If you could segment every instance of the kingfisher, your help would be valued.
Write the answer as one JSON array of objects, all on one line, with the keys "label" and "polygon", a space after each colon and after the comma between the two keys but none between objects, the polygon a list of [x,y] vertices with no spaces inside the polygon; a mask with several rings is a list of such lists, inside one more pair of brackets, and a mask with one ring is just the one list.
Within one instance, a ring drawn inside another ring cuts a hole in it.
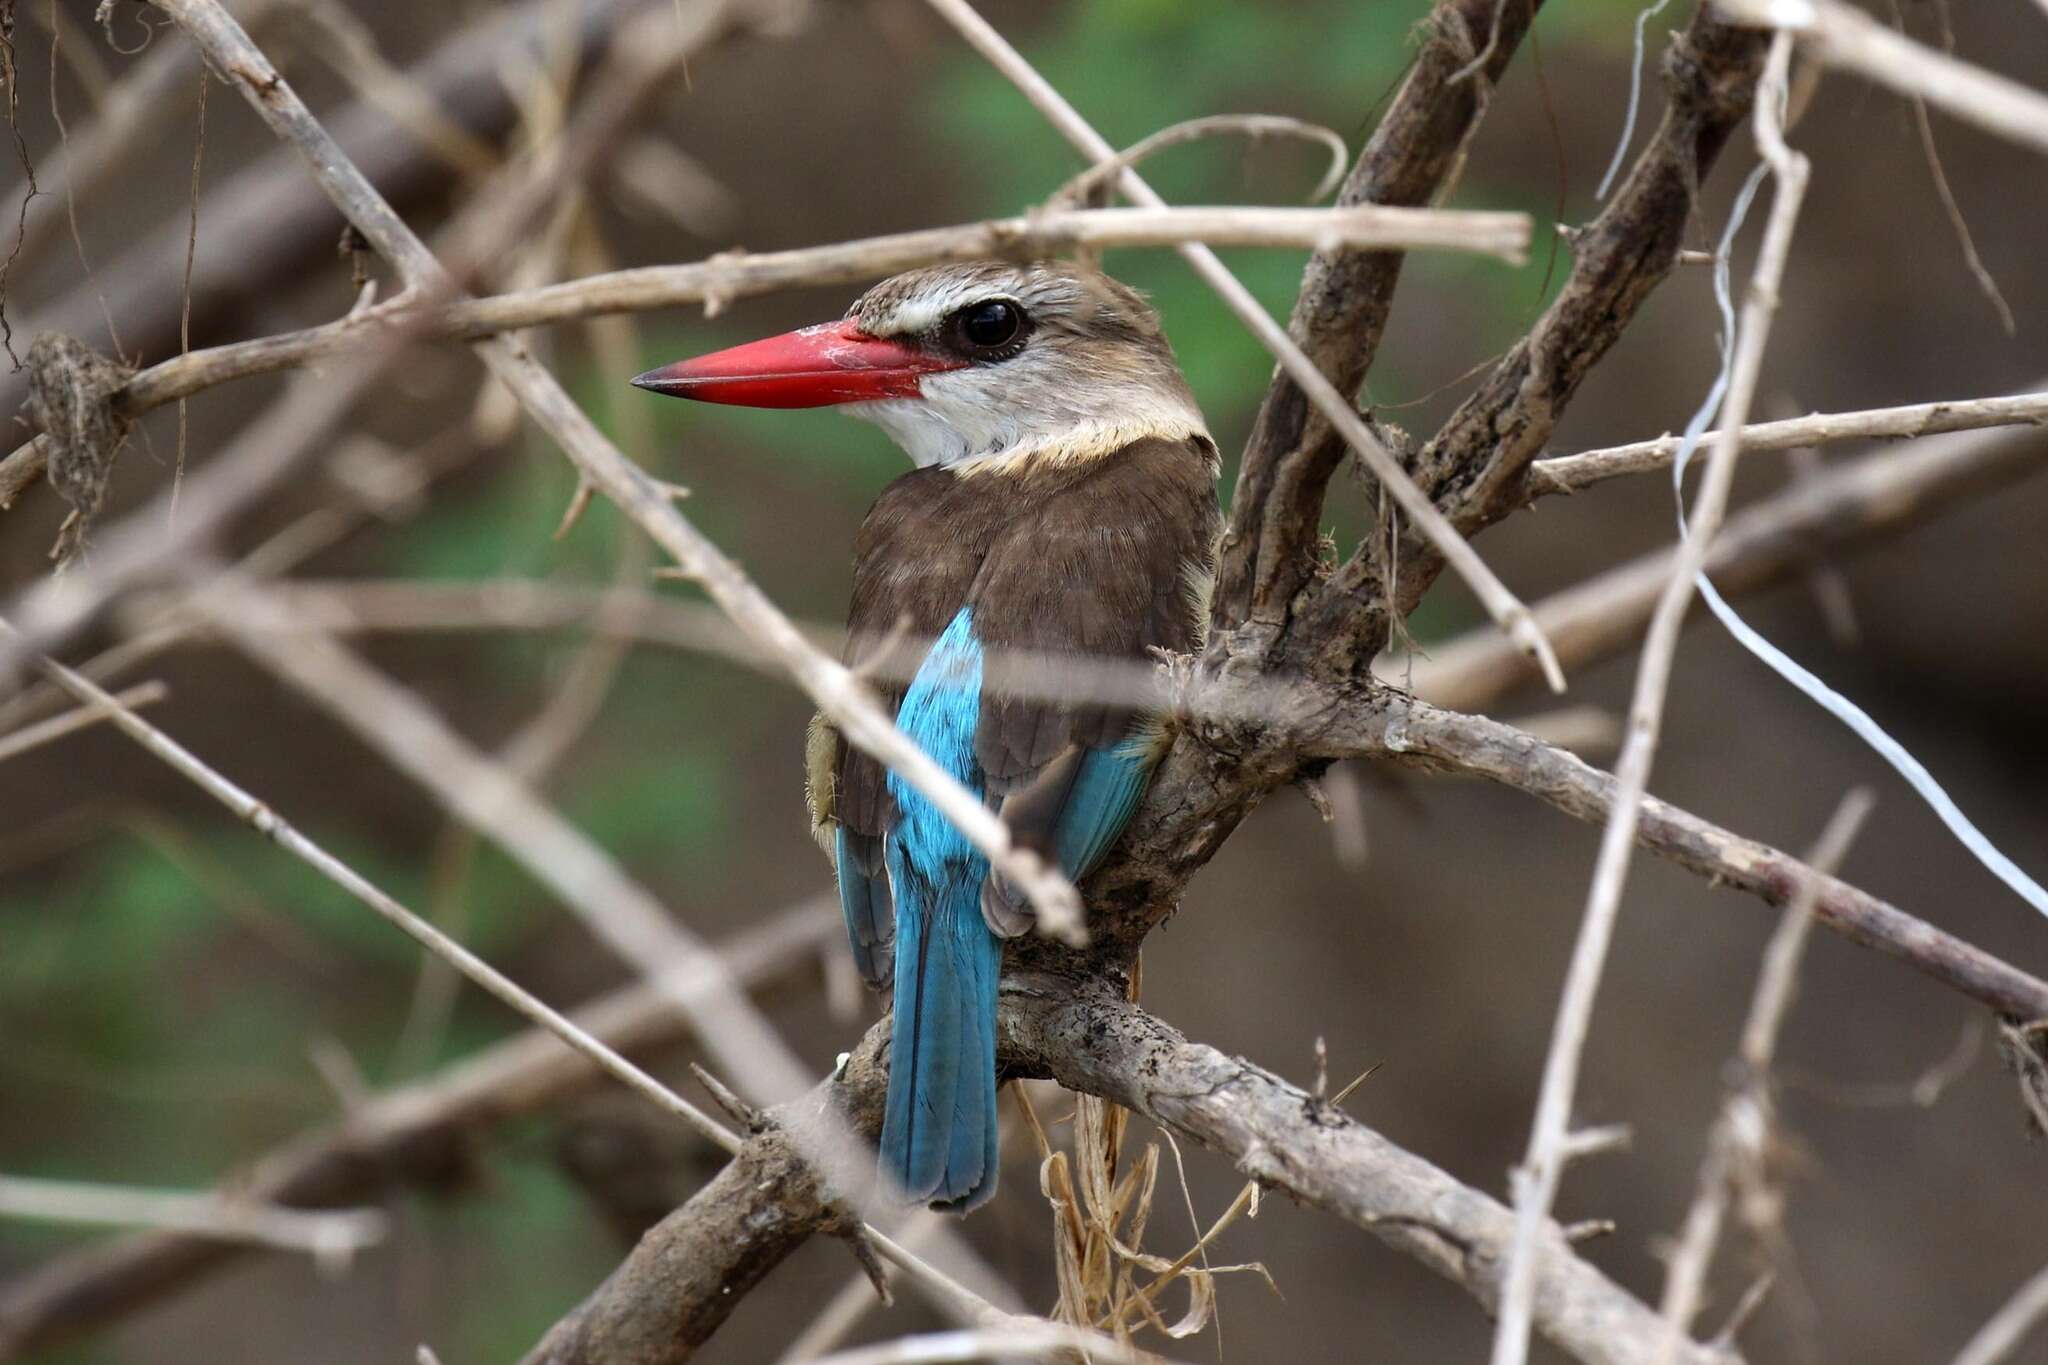
[{"label": "kingfisher", "polygon": [[[1136,290],[1079,264],[989,262],[916,269],[872,287],[841,319],[675,363],[631,381],[660,394],[765,408],[835,407],[883,427],[916,466],[884,488],[856,535],[846,663],[873,676],[899,728],[1003,817],[1014,837],[1080,880],[1103,859],[1130,817],[1165,746],[1161,723],[1129,707],[1007,693],[1002,682],[1006,657],[1142,660],[1199,647],[1219,525],[1217,449],[1153,310]],[[995,1028],[1003,941],[1031,927],[1031,906],[924,796],[815,718],[806,750],[812,827],[834,864],[853,957],[869,986],[892,994],[893,1028],[879,1160],[884,1175],[914,1200],[963,1213],[991,1197],[998,1179]]]}]

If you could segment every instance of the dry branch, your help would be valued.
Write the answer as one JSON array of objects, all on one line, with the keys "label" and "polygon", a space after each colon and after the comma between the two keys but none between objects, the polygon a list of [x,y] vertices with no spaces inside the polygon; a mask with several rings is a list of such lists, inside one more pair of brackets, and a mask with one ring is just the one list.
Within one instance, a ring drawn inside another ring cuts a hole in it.
[{"label": "dry branch", "polygon": [[[1122,998],[1111,982],[1023,975],[1004,980],[999,1048],[1011,1066],[1120,1103],[1230,1158],[1248,1175],[1353,1222],[1492,1305],[1513,1216],[1498,1203],[1273,1074],[1188,1040]],[[721,1295],[692,1269],[726,1264],[748,1284],[819,1225],[818,1206],[801,1157],[772,1130],[751,1142],[743,1180],[721,1177],[647,1237],[607,1283],[552,1332],[528,1364],[613,1361],[626,1365],[664,1365],[688,1359],[693,1341],[680,1340]],[[1560,1229],[1542,1247],[1538,1330],[1581,1361],[1623,1363],[1644,1359],[1659,1327],[1655,1313],[1573,1254]],[[838,1088],[849,1118],[875,1125],[883,1077],[873,1064],[884,1022],[857,1049]],[[1701,1347],[1681,1357],[1695,1365],[1732,1361],[1734,1355]]]},{"label": "dry branch", "polygon": [[[1798,970],[1813,922],[1812,907],[1822,888],[1817,880],[1804,884],[1782,914],[1766,950],[1721,1107],[1709,1132],[1694,1199],[1668,1259],[1665,1290],[1659,1308],[1665,1324],[1654,1365],[1668,1365],[1699,1310],[1730,1197],[1738,1183],[1754,1185],[1763,1179],[1776,1124],[1771,1070],[1779,1037],[1796,991]],[[1843,799],[1807,859],[1807,865],[1822,875],[1833,876],[1875,801],[1867,789],[1856,789]]]},{"label": "dry branch", "polygon": [[[0,735],[0,762],[108,719],[114,712],[98,705],[86,705]],[[138,708],[161,701],[168,693],[162,682],[145,682],[116,694],[115,700],[125,707]]]},{"label": "dry branch", "polygon": [[1794,34],[1802,52],[1825,64],[1858,73],[1913,100],[1926,102],[1993,134],[2048,153],[2048,96],[2007,78],[1925,47],[1840,0],[1713,0],[1732,21]]},{"label": "dry branch", "polygon": [[[1585,376],[1616,342],[1646,298],[1671,271],[1698,202],[1699,186],[1750,109],[1765,44],[1760,34],[1722,24],[1704,4],[1665,58],[1665,80],[1670,97],[1663,121],[1597,220],[1571,234],[1574,267],[1556,301],[1410,462],[1417,483],[1435,499],[1455,526],[1469,535],[1518,508],[1524,469],[1538,455]],[[1317,591],[1294,632],[1302,651],[1327,671],[1361,671],[1386,635],[1388,608],[1405,616],[1443,567],[1430,544],[1410,531],[1401,536],[1394,583],[1387,582],[1384,535],[1373,536]]]},{"label": "dry branch", "polygon": [[[1312,408],[1298,384],[1285,374],[1276,376],[1260,407],[1234,490],[1212,603],[1217,625],[1269,634],[1284,625],[1295,595],[1312,581],[1323,494],[1346,449],[1342,438]],[[1434,202],[1449,188],[1492,95],[1534,17],[1539,0],[1446,0],[1433,11],[1413,67],[1340,190],[1340,204],[1422,205]],[[1306,267],[1288,332],[1339,392],[1354,399],[1377,352],[1405,257],[1393,251],[1319,250]],[[1242,648],[1255,651],[1263,643],[1247,638]]]},{"label": "dry branch", "polygon": [[314,1212],[255,1202],[224,1190],[195,1193],[0,1175],[0,1219],[8,1218],[104,1226],[155,1228],[189,1236],[310,1254],[325,1263],[344,1263],[353,1254],[380,1243],[388,1225],[383,1213],[370,1209],[348,1209]]},{"label": "dry branch", "polygon": [[[246,1198],[283,1206],[317,1208],[370,1199],[398,1182],[440,1183],[460,1167],[463,1152],[474,1136],[501,1122],[548,1109],[605,1081],[602,1070],[543,1030],[533,1029],[504,1040],[422,1081],[376,1096],[333,1125],[304,1134],[263,1156],[225,1183]],[[114,1321],[237,1261],[246,1249],[176,1233],[147,1233],[100,1243],[52,1260],[0,1289],[0,1358],[13,1358]],[[768,918],[717,949],[734,975],[756,991],[774,990],[812,974],[822,952],[832,949],[841,931],[836,898],[796,907]],[[690,1039],[689,1024],[657,986],[641,981],[571,1013],[577,1025],[624,1055],[641,1058]]]},{"label": "dry branch", "polygon": [[1712,448],[1693,507],[1680,518],[1683,535],[1648,625],[1629,708],[1626,740],[1616,766],[1616,794],[1608,812],[1546,1059],[1526,1156],[1512,1174],[1519,1225],[1493,1351],[1493,1365],[1521,1365],[1527,1354],[1534,1238],[1553,1205],[1570,1153],[1575,1092],[1591,1020],[1621,904],[1645,790],[1653,764],[1678,641],[1713,539],[1720,530],[1734,477],[1737,453],[1761,372],[1762,361],[1808,176],[1809,162],[1784,142],[1782,120],[1789,89],[1791,40],[1781,35],[1773,41],[1756,99],[1756,140],[1773,176],[1774,199],[1760,254],[1731,350],[1722,418],[1726,425]]},{"label": "dry branch", "polygon": [[[1902,533],[1964,499],[1998,491],[2048,468],[2048,435],[1990,430],[1928,438],[1904,449],[1838,467],[1734,514],[1715,541],[1705,571],[1724,595],[1761,588],[1851,548]],[[1669,573],[1672,552],[1666,549],[1624,564],[1541,601],[1533,609],[1565,660],[1576,667],[1614,652],[1636,636]],[[1411,682],[1417,696],[1460,712],[1481,710],[1534,676],[1523,658],[1488,631],[1473,631],[1430,649],[1428,657],[1395,657],[1381,666],[1384,676]]]},{"label": "dry branch", "polygon": [[2013,1296],[1972,1338],[1955,1360],[1953,1365],[1995,1365],[2008,1358],[2026,1335],[2048,1316],[2048,1267],[2044,1267],[2016,1290]]},{"label": "dry branch", "polygon": [[[1740,447],[1743,454],[1796,450],[1846,440],[1901,439],[2003,426],[2048,424],[2048,392],[2035,391],[2001,397],[1955,400],[1804,417],[1752,424],[1742,429]],[[1539,460],[1528,467],[1528,494],[1575,493],[1610,478],[1668,469],[1683,443],[1682,438],[1668,435],[1647,441]],[[1722,436],[1716,429],[1700,436],[1699,445],[1705,449]]]},{"label": "dry branch", "polygon": [[[1331,700],[1317,711],[1346,718],[1330,728],[1328,748],[1353,757],[1377,757],[1493,780],[1536,797],[1581,821],[1604,823],[1615,796],[1615,777],[1499,721],[1447,711],[1410,699],[1387,695],[1368,705]],[[2048,983],[1837,878],[1823,878],[1813,913],[1818,924],[1899,960],[2002,1015],[2022,1019],[2048,1019]],[[1642,847],[1720,886],[1735,888],[1782,909],[1815,874],[1793,856],[1735,833],[1651,796],[1644,801],[1637,839]]]},{"label": "dry branch", "polygon": [[[394,335],[412,338],[454,337],[472,341],[531,326],[695,304],[716,310],[739,298],[781,290],[873,279],[923,265],[988,258],[1036,257],[1071,249],[1171,245],[1195,240],[1221,246],[1321,248],[1332,244],[1473,251],[1514,260],[1526,253],[1530,222],[1524,214],[1368,208],[1302,209],[1252,207],[1062,210],[759,255],[732,250],[697,263],[630,269],[431,308],[412,292],[314,328],[217,346],[165,360],[134,375],[111,394],[112,415],[126,419],[233,380],[307,365],[328,356],[390,342]],[[49,442],[37,436],[0,461],[0,510],[42,475]]]}]

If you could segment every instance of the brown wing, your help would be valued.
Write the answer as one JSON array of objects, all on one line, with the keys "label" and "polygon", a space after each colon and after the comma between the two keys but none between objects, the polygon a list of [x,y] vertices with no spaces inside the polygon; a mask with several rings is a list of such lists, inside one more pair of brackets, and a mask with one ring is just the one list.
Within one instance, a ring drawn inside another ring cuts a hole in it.
[{"label": "brown wing", "polygon": [[1145,440],[1122,451],[1041,500],[1022,499],[1021,513],[998,533],[973,588],[976,633],[985,651],[982,709],[976,748],[993,800],[1011,797],[1074,746],[1109,748],[1129,734],[1134,714],[1128,705],[1088,705],[1008,694],[1002,684],[1005,650],[1032,656],[1072,655],[1114,660],[1146,660],[1151,649],[1191,652],[1202,627],[1190,588],[1190,573],[1207,572],[1218,522],[1208,450],[1190,443]]}]

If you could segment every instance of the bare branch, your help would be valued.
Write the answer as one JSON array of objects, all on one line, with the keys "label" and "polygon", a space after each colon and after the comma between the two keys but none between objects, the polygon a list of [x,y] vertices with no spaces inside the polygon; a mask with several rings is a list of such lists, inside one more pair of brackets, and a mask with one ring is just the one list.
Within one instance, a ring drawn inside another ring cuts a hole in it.
[{"label": "bare branch", "polygon": [[[2003,426],[2048,424],[2048,392],[2036,391],[2002,397],[1956,400],[1833,414],[1821,414],[1749,425],[1739,434],[1742,454],[1787,451],[1845,440],[1896,439]],[[1683,438],[1666,435],[1652,440],[1536,461],[1528,470],[1529,494],[1575,493],[1613,477],[1667,469],[1683,444]],[[1721,439],[1718,429],[1698,438],[1703,446]]]},{"label": "bare branch", "polygon": [[[1776,1115],[1770,1074],[1777,1041],[1796,989],[1798,968],[1813,921],[1812,908],[1823,886],[1817,878],[1803,883],[1783,913],[1766,950],[1732,1071],[1734,1078],[1709,1133],[1696,1193],[1669,1261],[1661,1307],[1664,1329],[1656,1358],[1657,1365],[1669,1365],[1697,1315],[1730,1196],[1737,1179],[1762,1180]],[[1868,789],[1855,789],[1843,799],[1806,861],[1819,875],[1833,875],[1875,802]]]},{"label": "bare branch", "polygon": [[[1276,376],[1262,403],[1242,460],[1219,562],[1213,609],[1219,629],[1254,625],[1262,634],[1284,626],[1294,597],[1310,582],[1318,566],[1315,549],[1324,492],[1347,447],[1289,376]],[[1457,167],[1541,0],[1442,0],[1433,11],[1413,66],[1339,193],[1342,204],[1422,205],[1435,202],[1455,180]],[[1405,257],[1393,251],[1319,250],[1306,267],[1288,331],[1341,394],[1356,396],[1376,354]],[[1484,66],[1464,74],[1484,54]]]},{"label": "bare branch", "polygon": [[382,1242],[388,1226],[382,1212],[372,1209],[311,1212],[268,1205],[216,1192],[191,1193],[0,1175],[0,1218],[159,1229],[199,1237],[245,1243],[310,1254],[324,1265],[344,1265],[353,1254]]},{"label": "bare branch", "polygon": [[1513,1174],[1519,1228],[1493,1350],[1493,1365],[1522,1365],[1527,1353],[1534,1239],[1551,1209],[1568,1158],[1566,1151],[1579,1069],[1621,899],[1657,741],[1677,642],[1713,537],[1720,528],[1734,474],[1741,427],[1746,424],[1808,174],[1808,162],[1783,142],[1782,109],[1789,92],[1790,38],[1775,38],[1755,103],[1757,141],[1775,180],[1773,207],[1734,343],[1726,396],[1721,408],[1724,429],[1713,449],[1672,567],[1652,615],[1630,705],[1627,738],[1617,766],[1617,795],[1608,814],[1545,1065],[1527,1155]]},{"label": "bare branch", "polygon": [[[0,762],[110,718],[114,712],[98,705],[87,705],[0,736]],[[151,681],[127,689],[115,695],[115,701],[126,708],[138,708],[161,701],[169,692],[161,682]]]},{"label": "bare branch", "polygon": [[[328,356],[390,343],[394,335],[474,340],[538,325],[695,304],[717,311],[736,299],[784,290],[875,278],[923,265],[990,257],[1031,258],[1065,250],[1167,245],[1199,240],[1221,246],[1320,248],[1332,245],[1466,250],[1517,261],[1526,254],[1530,224],[1526,214],[1366,208],[1333,209],[1236,207],[1068,209],[774,253],[727,252],[693,264],[635,268],[435,307],[416,290],[311,329],[232,343],[173,357],[137,373],[111,395],[113,414],[126,419],[233,380],[310,364]],[[42,475],[49,443],[39,437],[24,443],[0,463],[0,510]]]},{"label": "bare branch", "polygon": [[[1575,263],[1563,289],[1527,337],[1498,362],[1480,387],[1414,456],[1409,466],[1459,529],[1469,535],[1520,508],[1523,470],[1539,453],[1587,374],[1619,338],[1649,295],[1673,269],[1704,178],[1749,110],[1765,44],[1759,34],[1718,23],[1704,3],[1666,58],[1667,106],[1663,120],[1627,178],[1595,222],[1570,234]],[[1359,549],[1296,612],[1294,652],[1306,662],[1337,672],[1359,672],[1385,639],[1389,612],[1406,615],[1443,567],[1430,542],[1404,532],[1394,556],[1398,573],[1391,573],[1375,536]]]},{"label": "bare branch", "polygon": [[[1118,996],[1112,986],[1026,976],[1003,985],[1002,1049],[1016,1063],[1044,1071],[1067,1087],[1104,1096],[1232,1159],[1244,1174],[1353,1223],[1461,1286],[1491,1311],[1499,1302],[1504,1261],[1516,1221],[1508,1209],[1265,1069],[1193,1042]],[[1573,1253],[1562,1229],[1550,1223],[1538,1251],[1537,1330],[1581,1362],[1638,1363],[1647,1357],[1660,1326],[1655,1314]],[[1697,1363],[1733,1360],[1733,1354],[1693,1346],[1680,1357]]]},{"label": "bare branch", "polygon": [[1825,64],[1858,73],[1912,99],[1919,99],[2001,137],[2048,153],[2048,96],[2011,80],[1923,46],[1839,0],[1713,0],[1731,21],[1795,34],[1802,52]]},{"label": "bare branch", "polygon": [[1956,1358],[1954,1365],[1995,1365],[2010,1354],[2022,1340],[2048,1313],[2048,1267],[2044,1267],[2018,1289],[2010,1300],[1979,1330]]},{"label": "bare branch", "polygon": [[[2024,477],[2048,471],[2041,434],[1991,431],[1928,438],[1908,448],[1828,470],[1808,483],[1766,499],[1733,516],[1715,540],[1704,571],[1725,594],[1752,590],[1782,579],[1835,552],[1899,533],[1966,498],[2005,488]],[[1672,552],[1666,549],[1617,567],[1535,604],[1533,610],[1569,665],[1577,667],[1610,654],[1635,637],[1671,572]],[[1534,675],[1524,660],[1489,631],[1474,631],[1430,648],[1428,657],[1395,656],[1381,665],[1382,674],[1397,679],[1411,678],[1416,695],[1455,710],[1480,711]]]},{"label": "bare branch", "polygon": [[[1323,749],[1330,756],[1379,757],[1486,778],[1523,791],[1582,821],[1603,824],[1615,800],[1616,778],[1564,751],[1542,743],[1496,720],[1450,712],[1410,699],[1387,696],[1368,706],[1333,698],[1303,702],[1302,710],[1327,720]],[[1812,912],[1820,925],[1897,959],[2004,1016],[2048,1020],[2048,983],[1839,879],[1821,878],[1822,890]],[[1636,838],[1644,848],[1718,885],[1740,890],[1782,909],[1815,874],[1789,854],[1739,835],[1653,797],[1645,797]]]},{"label": "bare branch", "polygon": [[[394,1182],[434,1178],[475,1130],[550,1108],[604,1081],[606,1072],[544,1030],[535,1029],[510,1037],[417,1083],[371,1098],[335,1125],[312,1131],[275,1149],[224,1183],[243,1198],[271,1205],[322,1205],[372,1197]],[[59,1257],[7,1285],[0,1295],[0,1355],[30,1352],[119,1318],[232,1263],[239,1248],[186,1234],[156,1233],[117,1239]],[[812,975],[821,952],[836,942],[842,930],[836,897],[827,896],[772,916],[718,948],[733,974],[756,990]],[[691,1027],[661,987],[643,981],[616,991],[570,1014],[576,1025],[621,1053],[639,1058],[689,1039]]]},{"label": "bare branch", "polygon": [[[1189,1041],[1124,999],[1112,982],[1020,975],[1005,977],[998,1047],[1008,1063],[1128,1107],[1232,1159],[1247,1175],[1352,1222],[1455,1282],[1488,1306],[1497,1301],[1502,1258],[1514,1221],[1508,1210],[1327,1104],[1259,1068]],[[606,1360],[631,1365],[663,1365],[688,1358],[696,1316],[741,1293],[719,1294],[710,1274],[729,1274],[744,1288],[824,1220],[805,1181],[808,1167],[777,1129],[752,1141],[742,1160],[646,1237],[611,1280],[550,1334],[529,1365]],[[1614,1365],[1643,1359],[1660,1325],[1653,1312],[1573,1254],[1561,1228],[1543,1243],[1537,1322],[1547,1337],[1580,1360]],[[852,1054],[839,1092],[854,1124],[878,1125],[882,1077],[874,1060],[885,1022]],[[1693,1365],[1729,1365],[1734,1353],[1698,1347],[1681,1357]]]}]

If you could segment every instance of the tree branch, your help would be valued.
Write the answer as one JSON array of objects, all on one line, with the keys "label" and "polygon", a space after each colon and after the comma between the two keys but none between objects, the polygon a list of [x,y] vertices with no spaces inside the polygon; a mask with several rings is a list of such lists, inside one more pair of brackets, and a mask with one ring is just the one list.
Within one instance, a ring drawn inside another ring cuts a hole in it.
[{"label": "tree branch", "polygon": [[[1344,1218],[1450,1279],[1489,1306],[1497,1300],[1501,1258],[1512,1230],[1512,1215],[1503,1206],[1270,1072],[1192,1042],[1130,1003],[1104,979],[1011,975],[1003,983],[999,1048],[1007,1066],[1112,1100],[1230,1158],[1252,1177]],[[756,1136],[728,1171],[652,1232],[600,1289],[549,1334],[527,1365],[615,1361],[625,1365],[671,1365],[689,1358],[708,1313],[721,1319],[740,1290],[728,1294],[698,1267],[730,1272],[749,1285],[811,1232],[829,1229],[802,1155],[772,1129]],[[1614,1365],[1645,1359],[1660,1327],[1655,1313],[1574,1254],[1554,1225],[1541,1253],[1538,1330],[1579,1360]],[[885,1071],[876,1065],[887,1022],[870,1031],[839,1080],[828,1082],[801,1103],[816,1106],[835,1093],[850,1123],[877,1127]],[[1734,1355],[1696,1346],[1679,1357],[1693,1365],[1730,1362]]]},{"label": "tree branch", "polygon": [[[309,365],[324,357],[391,342],[393,337],[477,340],[532,326],[696,304],[715,312],[737,299],[782,290],[872,279],[924,265],[989,258],[1032,258],[1070,249],[1167,245],[1197,240],[1221,246],[1318,248],[1334,242],[1469,251],[1515,260],[1526,254],[1530,227],[1527,215],[1361,207],[1311,209],[1224,207],[1059,210],[772,253],[723,252],[702,262],[630,269],[435,306],[414,290],[313,328],[231,343],[176,356],[134,374],[108,397],[113,417],[131,420],[162,405],[238,379]],[[38,435],[0,461],[0,511],[42,476],[50,442]]]},{"label": "tree branch", "polygon": [[[1894,957],[2008,1018],[2048,1019],[2048,983],[1839,879],[1823,877],[1787,853],[1738,835],[1652,796],[1645,799],[1636,839],[1642,847],[1719,885],[1739,889],[1781,909],[1790,904],[1803,884],[1818,877],[1815,921],[1857,943]],[[1494,719],[1452,712],[1385,692],[1369,703],[1351,706],[1341,738],[1333,730],[1329,747],[1357,757],[1371,756],[1493,780],[1535,796],[1583,822],[1604,823],[1615,795],[1615,777]]]},{"label": "tree branch", "polygon": [[[1323,492],[1348,447],[1293,380],[1282,372],[1267,389],[1242,459],[1219,557],[1212,609],[1218,627],[1254,627],[1268,634],[1283,626],[1294,598],[1313,578]],[[1405,80],[1339,192],[1339,204],[1425,205],[1436,201],[1450,187],[1483,115],[1541,0],[1441,0],[1426,22],[1426,36]],[[1306,266],[1288,330],[1310,360],[1348,400],[1356,397],[1377,352],[1406,256],[1395,251],[1319,250]]]},{"label": "tree branch", "polygon": [[[1573,234],[1574,268],[1556,302],[1411,462],[1414,476],[1459,530],[1469,535],[1520,507],[1523,473],[1550,437],[1579,385],[1630,324],[1641,304],[1674,267],[1687,226],[1695,214],[1700,183],[1749,111],[1766,46],[1762,34],[1720,23],[1705,3],[1665,59],[1669,104],[1659,129],[1605,209],[1593,223]],[[1323,585],[1296,634],[1300,651],[1312,651],[1318,667],[1339,672],[1362,671],[1385,636],[1388,607],[1405,616],[1444,567],[1426,541],[1404,530],[1391,586],[1383,562],[1386,536],[1374,535]]]},{"label": "tree branch", "polygon": [[[2048,470],[2048,436],[2035,432],[1984,431],[1929,438],[1910,447],[1834,468],[1736,513],[1715,541],[1705,571],[1724,595],[1762,588],[1836,554],[1905,532],[1965,499],[1995,492]],[[1536,603],[1532,609],[1567,663],[1575,667],[1610,654],[1636,636],[1670,571],[1672,551],[1666,548],[1617,567]],[[1479,711],[1535,675],[1523,658],[1489,630],[1474,630],[1429,650],[1428,657],[1396,656],[1380,669],[1388,677],[1410,678],[1415,694],[1452,710]]]}]

